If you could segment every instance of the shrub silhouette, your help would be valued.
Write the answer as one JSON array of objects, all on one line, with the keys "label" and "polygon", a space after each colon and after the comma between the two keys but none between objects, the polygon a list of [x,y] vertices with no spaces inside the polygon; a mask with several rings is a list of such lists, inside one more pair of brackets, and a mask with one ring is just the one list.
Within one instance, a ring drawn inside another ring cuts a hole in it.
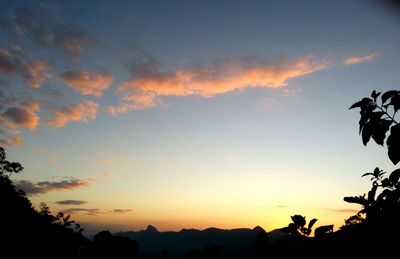
[{"label": "shrub silhouette", "polygon": [[[387,247],[378,251],[382,257],[391,253],[390,247],[396,247],[398,242],[398,237],[392,237],[394,233],[400,232],[400,224],[399,220],[400,216],[400,168],[391,172],[388,177],[385,177],[386,173],[377,166],[372,172],[368,172],[362,175],[362,177],[371,176],[372,186],[368,193],[364,195],[344,197],[344,201],[361,205],[363,207],[356,215],[352,216],[345,221],[346,225],[341,228],[341,238],[351,244],[353,248],[362,246],[367,247]],[[388,156],[391,162],[396,165],[400,160],[400,126],[398,121],[396,121],[396,114],[400,107],[400,91],[396,90],[388,91],[382,94],[374,90],[370,97],[366,97],[352,105],[349,109],[360,108],[359,132],[362,138],[363,144],[366,145],[372,138],[378,145],[385,146],[385,139],[388,152]],[[367,249],[362,251],[367,255]]]},{"label": "shrub silhouette", "polygon": [[291,216],[292,222],[288,226],[281,229],[283,232],[298,236],[308,236],[311,234],[313,225],[316,223],[317,219],[313,218],[315,219],[310,220],[310,221],[307,227],[305,227],[306,223],[306,218],[305,216],[297,215],[293,215],[295,216]]},{"label": "shrub silhouette", "polygon": [[[371,98],[366,97],[352,105],[349,109],[360,108],[361,117],[359,123],[360,126],[359,131],[362,136],[363,144],[367,145],[371,138],[379,145],[384,146],[384,140],[386,139],[386,143],[389,159],[396,165],[400,160],[400,125],[395,119],[396,114],[400,107],[400,91],[394,90],[388,91],[381,95],[380,105],[377,98],[382,94],[374,90],[371,94]],[[346,221],[347,225],[363,223],[371,223],[376,224],[383,221],[393,220],[400,215],[400,169],[396,169],[390,173],[389,177],[383,177],[386,173],[377,166],[373,171],[363,174],[362,177],[371,176],[372,187],[367,196],[363,195],[347,197],[343,198],[346,202],[359,204],[363,207],[357,214]],[[386,138],[386,134],[390,129],[390,135]]]}]

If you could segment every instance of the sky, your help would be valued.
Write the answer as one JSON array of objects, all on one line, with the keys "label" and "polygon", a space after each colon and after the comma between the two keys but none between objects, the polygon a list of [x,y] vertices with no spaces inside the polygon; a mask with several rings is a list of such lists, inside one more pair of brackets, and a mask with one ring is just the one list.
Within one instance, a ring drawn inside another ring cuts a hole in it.
[{"label": "sky", "polygon": [[361,208],[343,201],[344,196],[363,194],[369,190],[370,182],[360,176],[378,166],[388,172],[395,169],[387,157],[386,148],[373,143],[363,146],[358,130],[359,112],[347,108],[375,89],[381,91],[400,88],[400,12],[392,5],[376,1],[124,1],[4,1],[0,1],[0,144],[5,147],[9,160],[21,162],[25,169],[21,174],[12,176],[18,187],[25,191],[36,208],[44,201],[53,212],[65,211],[90,231],[109,229],[113,231],[143,229],[150,224],[161,230],[179,230],[183,228],[252,228],[259,225],[268,231],[288,225],[291,215],[298,214],[319,219],[316,225],[335,224],[336,229]]}]

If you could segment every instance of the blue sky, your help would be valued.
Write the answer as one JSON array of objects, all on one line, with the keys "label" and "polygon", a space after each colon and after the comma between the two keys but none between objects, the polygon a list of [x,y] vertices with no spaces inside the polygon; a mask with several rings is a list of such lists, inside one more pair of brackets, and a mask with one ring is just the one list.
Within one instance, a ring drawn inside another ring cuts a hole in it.
[{"label": "blue sky", "polygon": [[[112,229],[139,229],[150,223],[164,230],[186,227],[253,227],[257,224],[269,229],[285,225],[292,214],[299,213],[338,226],[358,208],[344,203],[342,196],[365,193],[370,183],[359,176],[378,165],[388,171],[394,168],[387,158],[385,149],[372,143],[364,147],[358,134],[358,112],[348,110],[349,105],[376,90],[398,89],[400,81],[398,76],[400,31],[398,13],[387,5],[371,1],[220,1],[45,1],[30,3],[23,1],[3,1],[0,5],[1,24],[0,31],[0,138],[10,158],[21,162],[26,169],[15,180],[23,180],[35,205],[44,200],[54,211],[69,210],[78,221],[108,226]],[[58,204],[61,200],[78,200],[82,203]]]}]

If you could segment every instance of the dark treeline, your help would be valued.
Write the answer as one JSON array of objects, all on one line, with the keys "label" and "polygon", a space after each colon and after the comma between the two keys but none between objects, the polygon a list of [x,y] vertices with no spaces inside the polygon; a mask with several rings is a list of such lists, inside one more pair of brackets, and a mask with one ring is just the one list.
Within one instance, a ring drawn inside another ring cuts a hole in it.
[{"label": "dark treeline", "polygon": [[[116,257],[133,258],[270,258],[294,256],[318,257],[345,256],[354,255],[359,257],[375,255],[386,256],[397,254],[397,248],[400,243],[400,169],[387,173],[377,167],[361,176],[370,178],[372,184],[371,189],[366,194],[344,198],[345,202],[360,204],[361,208],[357,214],[348,218],[338,231],[333,232],[333,225],[320,226],[314,229],[317,219],[306,220],[305,216],[293,215],[288,226],[268,233],[261,228],[256,228],[251,232],[241,231],[223,232],[213,229],[200,233],[193,231],[184,231],[169,235],[179,240],[186,235],[191,237],[205,235],[213,241],[193,250],[178,255],[168,252],[168,236],[155,231],[134,232],[129,235],[146,241],[146,245],[151,244],[151,238],[159,240],[158,246],[165,244],[165,248],[150,255],[151,247],[146,247],[146,255],[140,252],[140,242],[134,240],[127,234],[120,233],[116,235],[106,231],[98,232],[91,241],[83,235],[83,229],[67,215],[60,213],[53,215],[46,204],[41,204],[40,208],[35,209],[23,191],[16,188],[11,179],[14,174],[19,173],[24,169],[20,163],[7,161],[5,150],[0,147],[0,258],[55,257],[101,257],[112,258]],[[400,125],[396,118],[396,113],[400,108],[400,91],[392,90],[383,94],[373,91],[370,97],[366,97],[352,105],[349,109],[360,108],[359,130],[364,146],[372,139],[378,144],[387,148],[389,158],[395,166],[400,160]],[[239,252],[242,242],[236,243],[229,233],[246,233],[249,244],[245,250]],[[228,245],[215,239],[217,235],[222,235],[237,248],[236,252],[228,254],[223,251],[228,249]]]}]

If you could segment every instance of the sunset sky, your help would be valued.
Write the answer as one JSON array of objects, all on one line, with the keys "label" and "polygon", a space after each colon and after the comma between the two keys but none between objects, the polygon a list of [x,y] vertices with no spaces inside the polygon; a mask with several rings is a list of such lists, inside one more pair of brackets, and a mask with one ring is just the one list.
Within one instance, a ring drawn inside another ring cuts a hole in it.
[{"label": "sunset sky", "polygon": [[390,5],[369,1],[87,1],[9,1],[0,1],[0,142],[6,149],[9,160],[21,162],[26,170],[11,179],[27,192],[36,208],[45,201],[53,212],[65,211],[89,230],[109,229],[113,231],[142,229],[151,224],[162,230],[179,230],[183,228],[232,228],[261,226],[268,230],[288,225],[291,215],[298,214],[319,219],[316,225],[333,224],[338,227],[360,207],[343,202],[343,196],[363,194],[369,189],[370,181],[359,177],[378,166],[390,172],[394,168],[387,157],[386,149],[371,143],[365,148],[358,134],[359,113],[355,110],[348,111],[349,106],[374,90],[400,89],[400,13]]}]

